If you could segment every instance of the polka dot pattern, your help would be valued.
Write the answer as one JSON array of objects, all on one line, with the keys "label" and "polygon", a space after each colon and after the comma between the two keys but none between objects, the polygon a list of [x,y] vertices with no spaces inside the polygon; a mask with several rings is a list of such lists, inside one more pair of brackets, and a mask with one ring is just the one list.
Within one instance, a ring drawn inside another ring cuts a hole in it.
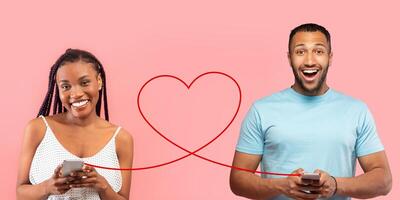
[{"label": "polka dot pattern", "polygon": [[[38,184],[48,179],[53,175],[55,168],[65,160],[70,159],[78,159],[91,164],[116,168],[120,167],[118,158],[116,152],[115,138],[121,128],[119,126],[110,141],[98,152],[94,156],[83,158],[79,158],[65,149],[57,139],[46,121],[45,117],[41,116],[41,117],[46,125],[46,134],[37,148],[31,164],[29,176],[31,184]],[[48,200],[100,200],[98,193],[92,188],[73,188],[61,195],[52,195],[48,197]],[[122,179],[121,172],[117,170],[96,169],[96,171],[106,179],[116,193],[122,188]]]}]

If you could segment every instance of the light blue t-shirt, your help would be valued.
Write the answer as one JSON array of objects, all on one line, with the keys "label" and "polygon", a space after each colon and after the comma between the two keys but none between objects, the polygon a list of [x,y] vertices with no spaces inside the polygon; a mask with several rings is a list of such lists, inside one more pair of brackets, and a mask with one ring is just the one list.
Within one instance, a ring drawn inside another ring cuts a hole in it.
[{"label": "light blue t-shirt", "polygon": [[[353,177],[355,174],[356,158],[383,150],[385,150],[378,136],[373,118],[366,104],[361,101],[345,95],[331,89],[321,96],[306,96],[296,92],[291,87],[282,91],[256,101],[249,110],[242,124],[240,135],[236,150],[244,153],[262,155],[261,170],[270,172],[285,173],[290,173],[299,168],[303,168],[307,172],[312,172],[316,169],[321,169],[336,177]],[[282,177],[263,174],[262,178],[282,178]],[[281,194],[276,200],[289,199]],[[331,199],[351,199],[337,196]]]}]

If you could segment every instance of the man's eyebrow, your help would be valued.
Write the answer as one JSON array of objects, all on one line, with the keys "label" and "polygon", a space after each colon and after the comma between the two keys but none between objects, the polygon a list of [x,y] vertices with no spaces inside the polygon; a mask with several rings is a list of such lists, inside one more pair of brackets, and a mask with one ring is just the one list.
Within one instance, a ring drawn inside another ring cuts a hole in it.
[{"label": "man's eyebrow", "polygon": [[304,46],[305,46],[305,44],[298,44],[293,47]]},{"label": "man's eyebrow", "polygon": [[317,46],[321,46],[326,47],[326,45],[322,43],[318,43],[314,45]]},{"label": "man's eyebrow", "polygon": [[[321,43],[317,43],[313,45],[316,46],[323,46],[321,47],[327,48],[327,46],[325,44]],[[294,48],[299,47],[303,47],[306,45],[304,44],[298,44],[294,46]]]}]

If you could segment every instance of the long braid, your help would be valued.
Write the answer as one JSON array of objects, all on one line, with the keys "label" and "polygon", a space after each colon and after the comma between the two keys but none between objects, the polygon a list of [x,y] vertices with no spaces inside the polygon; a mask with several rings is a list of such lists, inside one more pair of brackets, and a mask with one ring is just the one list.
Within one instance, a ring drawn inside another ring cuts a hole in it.
[{"label": "long braid", "polygon": [[99,94],[98,101],[96,105],[96,113],[99,117],[101,114],[101,103],[102,105],[101,99],[103,90],[102,89],[98,92]]},{"label": "long braid", "polygon": [[99,98],[96,107],[96,112],[99,117],[101,114],[101,109],[102,99],[101,99],[103,96],[104,104],[104,115],[106,120],[109,121],[108,105],[106,87],[106,78],[105,71],[102,64],[101,63],[95,56],[91,55],[94,60],[97,64],[95,65],[96,67],[96,69],[100,75],[103,83],[102,86],[101,90],[99,92]]},{"label": "long braid", "polygon": [[58,105],[59,99],[59,91],[58,87],[55,87],[55,96],[53,106],[53,115],[54,115],[58,112],[59,104]]},{"label": "long braid", "polygon": [[51,107],[51,103],[53,95],[54,88],[56,84],[55,81],[54,77],[58,67],[57,68],[58,63],[56,62],[52,67],[50,71],[49,78],[48,90],[45,98],[42,104],[38,114],[37,117],[41,115],[46,116],[48,116],[50,112]]},{"label": "long braid", "polygon": [[104,85],[102,91],[103,89],[104,97],[103,95],[104,103],[104,111],[105,117],[108,122],[109,118],[108,105],[107,94],[106,79],[105,71],[103,69],[102,72],[101,76],[103,80],[104,84],[102,85]]},{"label": "long braid", "polygon": [[100,115],[101,109],[101,98],[103,95],[104,105],[104,112],[105,118],[108,122],[109,118],[108,107],[107,95],[106,78],[105,72],[103,66],[102,68],[102,64],[97,60],[98,64],[98,67],[101,78],[103,83],[102,88],[99,93],[99,103],[97,113],[98,111],[98,115]]},{"label": "long braid", "polygon": [[62,103],[60,98],[56,98],[58,99],[57,104],[58,109],[58,113],[66,112],[66,108],[62,106]]}]

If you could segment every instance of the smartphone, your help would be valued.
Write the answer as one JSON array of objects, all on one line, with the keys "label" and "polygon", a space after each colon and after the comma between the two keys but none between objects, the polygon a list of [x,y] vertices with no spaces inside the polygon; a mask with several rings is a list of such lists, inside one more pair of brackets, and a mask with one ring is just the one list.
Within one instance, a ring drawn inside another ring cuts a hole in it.
[{"label": "smartphone", "polygon": [[79,160],[64,160],[62,166],[62,172],[63,176],[68,176],[71,172],[78,171],[82,170],[84,163],[83,161]]},{"label": "smartphone", "polygon": [[318,173],[304,173],[301,177],[302,181],[303,180],[319,181],[320,179],[320,174]]},{"label": "smartphone", "polygon": [[[301,177],[302,184],[306,187],[313,184],[318,183],[320,179],[320,174],[318,173],[303,173]],[[303,192],[309,194],[319,194],[311,189],[309,190],[300,190]]]}]

